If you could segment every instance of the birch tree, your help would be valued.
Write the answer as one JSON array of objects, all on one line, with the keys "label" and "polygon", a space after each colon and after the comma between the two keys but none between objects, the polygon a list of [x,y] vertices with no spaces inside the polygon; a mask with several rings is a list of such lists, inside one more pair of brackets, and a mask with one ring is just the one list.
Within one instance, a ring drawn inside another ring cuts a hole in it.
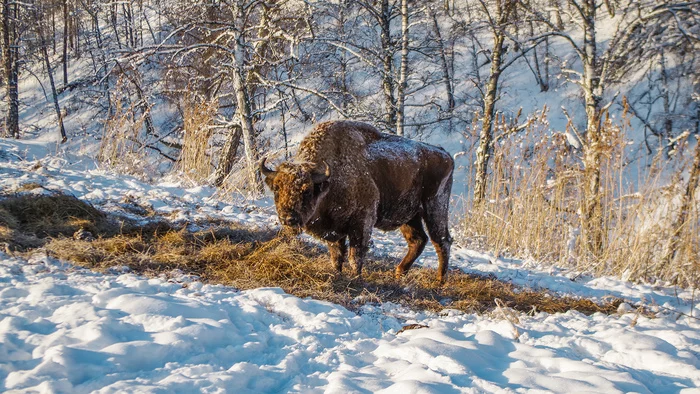
[{"label": "birch tree", "polygon": [[[518,26],[522,21],[517,12],[522,2],[514,0],[501,0],[490,2],[479,0],[478,4],[480,11],[470,16],[470,26],[466,29],[472,41],[472,49],[471,54],[474,72],[473,83],[479,92],[481,115],[480,119],[481,127],[479,135],[479,144],[476,151],[474,188],[474,206],[482,205],[486,195],[488,170],[490,159],[496,140],[505,136],[521,131],[527,126],[528,122],[518,125],[514,124],[510,126],[499,135],[495,136],[495,124],[501,77],[506,70],[543,42],[544,37],[536,36],[518,35]],[[477,50],[482,46],[478,37],[482,31],[487,31],[492,41],[487,50]],[[486,65],[490,66],[488,76],[483,82],[479,69]],[[485,57],[485,61],[481,64],[479,60]]]},{"label": "birch tree", "polygon": [[505,62],[503,57],[506,39],[506,30],[512,21],[512,17],[515,10],[516,0],[496,0],[493,15],[485,1],[479,0],[484,12],[488,18],[493,40],[490,59],[490,72],[483,95],[483,109],[479,145],[476,152],[476,171],[474,185],[474,205],[478,206],[483,202],[486,192],[486,184],[488,164],[492,147],[494,117],[500,77],[504,69]]},{"label": "birch tree", "polygon": [[405,107],[408,73],[409,39],[409,21],[408,0],[401,0],[401,45],[400,66],[397,90],[396,117],[396,135],[404,135],[405,119]]},{"label": "birch tree", "polygon": [[3,74],[5,82],[6,92],[5,99],[6,103],[5,128],[5,134],[10,137],[16,138],[20,138],[19,127],[19,97],[18,92],[19,64],[21,31],[20,27],[23,5],[13,0],[2,0],[2,24],[0,30],[2,44]]}]

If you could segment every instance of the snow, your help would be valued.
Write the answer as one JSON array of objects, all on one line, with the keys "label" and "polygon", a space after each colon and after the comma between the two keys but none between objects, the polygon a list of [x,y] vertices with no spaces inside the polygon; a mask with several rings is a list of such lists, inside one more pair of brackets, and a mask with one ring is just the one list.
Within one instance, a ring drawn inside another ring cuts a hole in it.
[{"label": "snow", "polygon": [[[503,313],[467,314],[450,309],[437,313],[410,310],[392,303],[363,305],[356,313],[328,302],[298,298],[273,287],[243,291],[219,285],[210,285],[176,271],[165,277],[147,278],[130,273],[127,267],[114,267],[107,275],[89,271],[38,253],[27,257],[0,254],[0,389],[10,392],[343,392],[641,392],[700,392],[700,310],[696,294],[690,289],[631,283],[609,277],[592,278],[535,262],[502,258],[454,246],[451,267],[481,274],[489,274],[525,287],[550,289],[558,293],[601,300],[614,296],[626,300],[616,315],[586,315],[573,311],[555,314],[538,313],[505,318]],[[269,198],[246,205],[220,199],[213,188],[189,188],[168,179],[154,184],[104,171],[89,160],[58,152],[52,142],[0,140],[4,161],[0,169],[0,188],[10,192],[29,182],[43,185],[31,193],[59,190],[89,202],[103,210],[133,216],[129,207],[147,207],[172,219],[192,223],[215,218],[261,227],[278,226]],[[373,233],[373,253],[401,256],[406,246],[399,233]],[[417,265],[437,266],[434,250],[427,248]],[[646,305],[657,317],[641,316],[633,305]],[[398,332],[407,324],[421,324],[429,327]]]},{"label": "snow", "polygon": [[[67,392],[355,392],[520,392],[531,391],[570,392],[696,392],[700,379],[700,334],[694,321],[667,316],[652,319],[630,313],[608,316],[599,313],[589,317],[576,312],[519,317],[517,340],[511,323],[498,317],[446,311],[441,314],[408,311],[396,305],[367,305],[357,314],[331,303],[291,296],[274,287],[245,291],[193,281],[185,286],[176,279],[149,279],[128,273],[101,275],[40,255],[27,260],[0,254],[0,382],[4,389]],[[408,322],[429,326],[396,334]]]}]

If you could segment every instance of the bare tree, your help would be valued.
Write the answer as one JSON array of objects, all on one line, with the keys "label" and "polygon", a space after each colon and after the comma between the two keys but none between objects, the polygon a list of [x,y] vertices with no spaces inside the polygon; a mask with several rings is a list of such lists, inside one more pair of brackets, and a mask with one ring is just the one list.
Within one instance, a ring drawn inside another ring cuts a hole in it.
[{"label": "bare tree", "polygon": [[[435,8],[428,6],[426,9],[428,13],[429,22],[431,25],[432,31],[435,36],[435,40],[442,73],[442,82],[445,88],[448,115],[451,115],[455,107],[455,103],[453,81],[453,76],[450,70],[450,66],[448,62],[448,58],[446,44],[441,31],[438,20],[438,15]],[[448,2],[445,2],[445,8],[449,10]]]},{"label": "bare tree", "polygon": [[[378,74],[383,106],[364,111],[358,108],[353,111],[360,117],[368,120],[388,132],[396,133],[398,104],[397,99],[400,68],[395,65],[395,54],[400,51],[396,38],[392,33],[392,24],[400,14],[400,9],[393,1],[387,0],[360,1],[343,3],[340,7],[335,7],[328,3],[322,2],[317,5],[321,15],[330,15],[339,22],[335,27],[326,25],[322,19],[318,20],[319,33],[316,37],[317,43],[339,48],[341,56],[345,58],[342,63],[344,68],[348,63],[348,58],[352,58],[362,63],[365,72],[373,76]],[[352,101],[359,103],[363,97],[355,97]],[[348,30],[346,24],[355,29]],[[376,109],[381,108],[381,113]],[[350,90],[349,95],[353,95]]]},{"label": "bare tree", "polygon": [[221,182],[231,167],[232,160],[239,143],[239,129],[249,183],[258,192],[262,192],[262,184],[258,172],[257,164],[259,157],[255,125],[261,114],[269,110],[267,106],[258,104],[256,98],[267,98],[267,89],[276,86],[277,82],[269,74],[276,66],[296,57],[296,46],[306,32],[305,7],[297,15],[289,16],[283,12],[294,12],[286,7],[290,4],[283,2],[264,3],[254,0],[224,0],[214,3],[199,3],[177,11],[173,18],[179,27],[151,50],[160,55],[170,54],[176,70],[182,63],[204,70],[203,58],[208,75],[195,73],[188,83],[195,81],[208,91],[210,97],[220,97],[235,108],[235,125],[229,124],[225,127],[229,132],[214,182]]},{"label": "bare tree", "polygon": [[490,74],[483,95],[483,110],[481,130],[478,147],[476,153],[476,170],[474,186],[474,205],[481,205],[486,193],[486,181],[488,164],[493,138],[493,127],[499,80],[503,70],[504,62],[503,58],[506,38],[506,27],[511,23],[516,4],[515,0],[496,0],[493,16],[485,1],[479,0],[488,19],[493,38],[493,44],[491,48],[490,65]]},{"label": "bare tree", "polygon": [[9,137],[19,138],[19,101],[18,90],[20,42],[20,29],[19,25],[21,14],[21,4],[13,0],[2,0],[2,23],[0,31],[2,38],[2,49],[3,67],[6,90],[6,100],[5,133]]},{"label": "bare tree", "polygon": [[48,38],[48,34],[45,22],[50,14],[51,14],[55,11],[43,4],[42,6],[37,6],[33,8],[31,14],[34,20],[39,21],[35,26],[35,32],[38,38],[38,43],[40,51],[42,55],[46,70],[49,79],[52,95],[53,106],[56,113],[62,143],[67,142],[67,137],[63,119],[63,115],[60,108],[56,86],[51,62],[48,51],[48,47],[50,43]]},{"label": "bare tree", "polygon": [[397,113],[396,115],[397,108],[394,90],[396,83],[394,76],[393,56],[395,51],[395,44],[391,34],[391,21],[395,18],[396,12],[388,0],[380,0],[379,10],[369,3],[361,3],[363,6],[376,20],[381,32],[381,47],[380,56],[383,67],[382,79],[382,83],[385,99],[386,112],[385,121],[388,128],[390,129],[394,127],[396,123]]},{"label": "bare tree", "polygon": [[[488,166],[495,139],[494,127],[497,112],[495,107],[499,97],[499,82],[504,71],[536,47],[543,41],[543,37],[518,37],[513,33],[517,31],[520,18],[516,12],[521,2],[514,0],[500,0],[493,2],[479,1],[482,16],[486,20],[484,25],[478,22],[472,28],[472,42],[479,42],[475,36],[482,27],[486,27],[492,39],[492,44],[489,48],[484,65],[489,64],[489,74],[483,87],[478,69],[482,66],[478,63],[479,54],[487,51],[477,51],[475,47],[473,52],[476,77],[473,81],[479,91],[481,98],[481,127],[478,146],[476,152],[474,190],[474,206],[482,204],[486,195]],[[527,123],[520,125],[514,125],[503,132],[509,134],[523,130]]]},{"label": "bare tree", "polygon": [[214,175],[214,185],[218,187],[222,185],[225,179],[231,171],[235,163],[236,153],[239,146],[242,134],[242,128],[236,123],[230,125],[232,130],[228,131],[226,140],[224,146],[220,155],[219,162]]},{"label": "bare tree", "polygon": [[68,0],[63,0],[62,6],[63,16],[63,30],[62,53],[63,77],[63,86],[68,85],[68,47],[69,25],[69,11]]},{"label": "bare tree", "polygon": [[399,135],[404,135],[405,119],[405,108],[408,73],[409,40],[409,21],[408,0],[401,0],[401,44],[400,67],[397,90],[397,112],[396,133]]}]

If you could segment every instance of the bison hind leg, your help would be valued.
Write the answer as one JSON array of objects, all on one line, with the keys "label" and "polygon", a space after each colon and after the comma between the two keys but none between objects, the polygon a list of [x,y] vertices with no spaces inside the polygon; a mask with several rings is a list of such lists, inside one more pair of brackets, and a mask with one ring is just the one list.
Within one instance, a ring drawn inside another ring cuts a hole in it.
[{"label": "bison hind leg", "polygon": [[[369,243],[371,236],[372,226],[366,223],[365,225],[361,225],[351,231],[348,237],[349,250],[348,251],[348,260],[354,267],[354,274],[357,278],[361,276],[363,266],[365,258],[369,249]],[[373,217],[371,220],[374,221]]]},{"label": "bison hind leg", "polygon": [[344,237],[337,241],[328,241],[327,244],[329,250],[331,262],[339,275],[342,271],[343,264],[347,259],[347,242],[346,244],[347,237]]},{"label": "bison hind leg", "polygon": [[400,229],[408,244],[408,252],[396,268],[396,277],[399,278],[407,272],[418,257],[423,251],[428,241],[428,237],[424,231],[420,215],[417,215],[407,223],[401,226]]},{"label": "bison hind leg", "polygon": [[431,240],[438,256],[438,280],[443,284],[446,278],[452,240],[449,231],[449,216],[449,199],[452,180],[451,175],[447,186],[434,197],[428,200],[424,204],[424,212],[423,217]]}]

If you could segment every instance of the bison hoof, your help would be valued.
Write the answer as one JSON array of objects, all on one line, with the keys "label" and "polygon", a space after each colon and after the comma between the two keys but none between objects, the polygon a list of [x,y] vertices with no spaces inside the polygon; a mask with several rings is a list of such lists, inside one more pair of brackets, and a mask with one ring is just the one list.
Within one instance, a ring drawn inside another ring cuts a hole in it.
[{"label": "bison hoof", "polygon": [[330,279],[331,281],[335,281],[341,278],[342,277],[342,273],[341,271],[337,271],[335,272],[330,274]]},{"label": "bison hoof", "polygon": [[407,272],[400,269],[398,267],[395,272],[395,278],[398,280],[405,276],[406,273]]}]

